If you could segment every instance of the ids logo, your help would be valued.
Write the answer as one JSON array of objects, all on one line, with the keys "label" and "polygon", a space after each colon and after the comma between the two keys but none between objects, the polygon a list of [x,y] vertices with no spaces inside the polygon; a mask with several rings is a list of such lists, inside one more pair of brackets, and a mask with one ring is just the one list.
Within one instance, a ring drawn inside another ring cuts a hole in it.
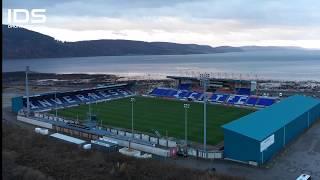
[{"label": "ids logo", "polygon": [[46,13],[46,9],[30,9],[32,10],[24,9],[8,9],[8,24],[12,27],[16,27],[16,25],[33,24],[38,24],[45,23],[47,18],[45,14]]}]

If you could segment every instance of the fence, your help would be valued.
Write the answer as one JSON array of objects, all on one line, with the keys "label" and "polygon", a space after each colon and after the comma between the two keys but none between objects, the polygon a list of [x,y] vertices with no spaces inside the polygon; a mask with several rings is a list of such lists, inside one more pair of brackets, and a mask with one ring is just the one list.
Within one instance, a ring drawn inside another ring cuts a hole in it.
[{"label": "fence", "polygon": [[125,140],[109,137],[104,137],[102,138],[107,139],[112,141],[116,141],[119,145],[120,146],[127,147],[131,147],[133,149],[149,153],[164,157],[170,157],[172,154],[170,149],[164,149],[156,147],[150,146],[151,145],[146,145],[134,142],[132,142]]},{"label": "fence", "polygon": [[[153,144],[165,147],[172,148],[176,148],[177,146],[177,142],[175,141],[163,138],[154,137],[146,134],[140,133],[134,133],[134,138],[140,140],[152,143]],[[67,122],[71,123],[75,123],[75,121],[71,120],[67,120],[59,117],[55,117],[54,115],[42,113],[36,113],[38,112],[34,113],[34,117],[39,118],[47,119],[48,120],[59,121],[67,123]],[[122,129],[111,128],[109,127],[105,129],[105,130],[112,133],[114,135],[118,135],[126,137],[132,137],[132,135],[131,131],[127,131]],[[52,125],[51,128],[52,130]]]},{"label": "fence", "polygon": [[45,128],[52,129],[52,124],[49,123],[36,120],[26,117],[25,117],[18,115],[17,118],[18,121],[21,121],[27,123],[32,124],[36,126],[44,127]]},{"label": "fence", "polygon": [[[140,133],[134,133],[134,139],[136,139],[149,142],[153,144],[165,147],[173,148],[177,147],[177,142],[175,141],[170,140],[163,138],[159,138],[151,136],[146,134]],[[132,133],[124,130],[120,130],[113,128],[107,128],[106,130],[110,132],[115,135],[125,136],[128,137],[132,137]]]},{"label": "fence", "polygon": [[[129,145],[134,149],[135,149],[150,153],[160,156],[167,157],[171,156],[176,153],[170,152],[174,149],[175,151],[177,147],[177,142],[163,138],[154,137],[146,134],[140,133],[134,133],[133,136],[134,139],[146,142],[148,145],[143,143],[131,142],[129,140],[114,138],[119,144],[121,146],[129,147]],[[65,119],[51,115],[39,113],[34,113],[34,117],[39,119],[39,120],[34,119],[22,116],[18,114],[17,119],[24,122],[38,126],[46,128],[51,129],[53,128],[52,124],[48,122],[40,121],[40,119],[44,119],[55,121],[59,121],[67,123],[68,122],[74,123],[74,121]],[[203,150],[192,148],[187,148],[187,155],[191,156],[208,159],[223,159],[223,151],[210,151],[204,152]],[[120,130],[115,128],[106,128],[105,130],[116,136],[121,136],[125,138],[132,137],[131,131]],[[161,146],[157,147],[149,145],[151,144]],[[159,148],[164,147],[169,148],[167,149]]]},{"label": "fence", "polygon": [[192,148],[188,148],[187,153],[190,156],[199,157],[197,158],[212,159],[222,159],[223,157],[223,152],[221,151],[208,151],[206,152],[202,150]]}]

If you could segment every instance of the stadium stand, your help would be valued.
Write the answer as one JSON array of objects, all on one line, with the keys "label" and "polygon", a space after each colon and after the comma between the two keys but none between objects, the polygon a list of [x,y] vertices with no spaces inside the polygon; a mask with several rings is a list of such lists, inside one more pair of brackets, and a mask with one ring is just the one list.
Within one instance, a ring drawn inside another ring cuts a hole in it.
[{"label": "stadium stand", "polygon": [[185,99],[189,98],[195,100],[201,100],[203,93],[196,92],[184,90],[177,90],[170,88],[155,88],[150,94],[150,95],[160,97],[176,98],[179,99]]},{"label": "stadium stand", "polygon": [[[251,96],[246,94],[250,93],[250,89],[244,88],[240,89],[237,91],[239,94],[213,93],[215,94],[210,95],[208,99],[210,102],[217,103],[235,105],[253,106],[258,107],[266,107],[271,105],[275,103],[276,99],[271,97],[267,97]],[[183,90],[177,90],[170,88],[162,88],[158,87],[158,88],[153,89],[150,94],[150,95],[160,97],[164,97],[180,99],[190,99],[200,101],[203,99],[203,93],[193,91]]]},{"label": "stadium stand", "polygon": [[235,94],[237,93],[233,90],[228,89],[224,88],[220,88],[216,90],[215,93],[220,94]]},{"label": "stadium stand", "polygon": [[227,101],[228,104],[234,104],[241,105],[245,104],[248,99],[248,96],[238,95],[230,95]]},{"label": "stadium stand", "polygon": [[[30,96],[30,109],[33,111],[38,111],[49,110],[56,107],[58,108],[75,106],[80,104],[94,102],[104,101],[114,99],[126,97],[133,95],[133,94],[126,85],[121,87],[103,88],[86,89],[66,92],[58,93],[57,94],[51,93],[39,95]],[[23,104],[25,108],[27,105],[27,101],[26,97],[23,97]]]},{"label": "stadium stand", "polygon": [[237,88],[236,90],[236,94],[241,95],[250,95],[251,93],[251,92],[250,88]]},{"label": "stadium stand", "polygon": [[179,99],[184,99],[190,96],[191,93],[192,95],[192,92],[188,91],[178,91],[177,95],[175,97]]},{"label": "stadium stand", "polygon": [[216,102],[223,103],[228,99],[229,95],[227,94],[214,94],[210,99],[209,97],[209,101],[211,98],[213,102]]},{"label": "stadium stand", "polygon": [[258,97],[254,96],[250,96],[252,97],[249,97],[246,103],[247,106],[255,106],[258,100]]},{"label": "stadium stand", "polygon": [[260,97],[256,105],[257,106],[259,106],[264,107],[269,106],[275,103],[275,99],[271,98],[264,97]]},{"label": "stadium stand", "polygon": [[233,104],[239,101],[240,97],[241,96],[234,95],[230,95],[227,100],[226,102],[229,104]]},{"label": "stadium stand", "polygon": [[189,90],[191,86],[191,84],[180,84],[178,88],[180,90]]}]

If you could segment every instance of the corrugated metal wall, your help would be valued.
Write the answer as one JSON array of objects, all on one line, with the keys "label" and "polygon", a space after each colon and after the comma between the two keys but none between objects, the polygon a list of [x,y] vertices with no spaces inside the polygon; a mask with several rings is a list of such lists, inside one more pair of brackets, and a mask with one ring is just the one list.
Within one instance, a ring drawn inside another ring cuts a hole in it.
[{"label": "corrugated metal wall", "polygon": [[285,136],[286,144],[290,143],[295,138],[307,128],[308,128],[308,112],[305,112],[305,113],[288,124],[286,126]]},{"label": "corrugated metal wall", "polygon": [[21,95],[20,97],[16,97],[12,98],[12,111],[16,113],[23,108],[23,100]]},{"label": "corrugated metal wall", "polygon": [[[262,164],[268,161],[282,149],[288,144],[294,140],[312,125],[315,121],[320,119],[320,104],[319,104],[303,114],[285,126],[285,128],[283,127],[272,134],[268,136],[274,135],[274,143],[261,153],[260,150],[260,142],[250,138],[226,129],[224,129],[224,157],[235,160],[247,162],[251,161],[255,161]],[[285,139],[285,144],[283,143]]]},{"label": "corrugated metal wall", "polygon": [[259,161],[259,151],[260,145],[259,147],[259,142],[255,140],[250,138],[226,129],[224,129],[224,157],[235,160],[247,162],[250,161]]},{"label": "corrugated metal wall", "polygon": [[318,104],[318,105],[310,110],[310,115],[309,113],[310,118],[310,122],[312,123],[315,122],[315,121],[320,119],[320,104]]},{"label": "corrugated metal wall", "polygon": [[[273,134],[274,136],[274,144],[273,144],[267,148],[267,149],[262,152],[260,152],[260,143],[262,142],[258,142],[259,144],[259,150],[258,148],[259,154],[259,161],[256,161],[260,164],[262,164],[266,162],[272,158],[275,154],[276,152],[280,151],[283,147],[284,146],[283,141],[283,128],[282,128],[278,130]],[[271,133],[270,136],[272,135]]]},{"label": "corrugated metal wall", "polygon": [[[305,131],[317,120],[319,120],[320,116],[320,104],[313,108],[309,111],[300,116],[290,123],[285,126],[285,136],[284,133],[284,128],[279,129],[275,134],[275,143],[268,148],[264,153],[264,159],[263,163],[269,160],[284,147],[283,142],[284,138],[285,140],[285,145],[289,144]],[[308,117],[309,119],[309,124],[308,121]],[[309,118],[308,116],[309,113]]]}]

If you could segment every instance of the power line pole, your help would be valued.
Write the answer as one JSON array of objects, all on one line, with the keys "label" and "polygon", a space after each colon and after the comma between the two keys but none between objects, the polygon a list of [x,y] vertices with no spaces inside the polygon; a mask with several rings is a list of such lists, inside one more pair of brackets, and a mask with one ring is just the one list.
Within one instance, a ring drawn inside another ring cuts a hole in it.
[{"label": "power line pole", "polygon": [[200,80],[203,87],[204,95],[203,102],[204,100],[204,147],[203,147],[205,154],[206,152],[206,130],[207,118],[206,107],[207,99],[206,92],[210,76],[208,73],[204,73],[200,74]]}]

